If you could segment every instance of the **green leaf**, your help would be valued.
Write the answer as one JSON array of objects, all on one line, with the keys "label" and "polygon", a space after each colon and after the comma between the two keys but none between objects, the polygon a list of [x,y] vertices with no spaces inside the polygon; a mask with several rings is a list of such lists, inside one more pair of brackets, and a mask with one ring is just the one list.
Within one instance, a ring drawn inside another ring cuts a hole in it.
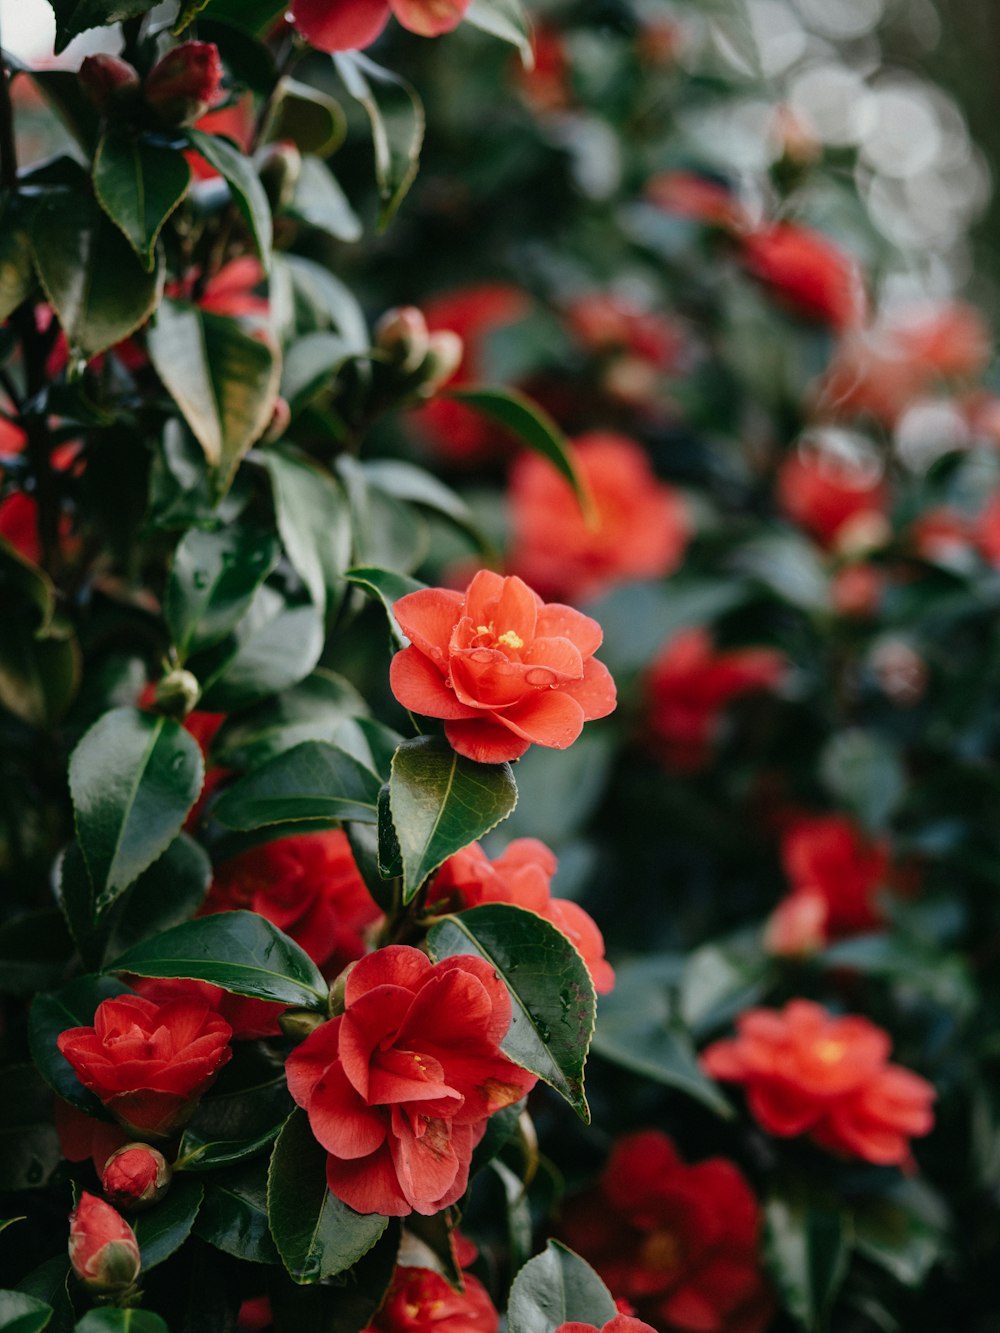
[{"label": "green leaf", "polygon": [[324,639],[323,621],[318,611],[311,603],[290,604],[275,589],[267,585],[260,587],[248,611],[231,634],[219,645],[191,658],[188,665],[203,683],[201,707],[224,712],[234,711],[265,696],[281,692],[308,676],[321,656]]},{"label": "green leaf", "polygon": [[524,1265],[512,1283],[508,1306],[508,1333],[551,1333],[564,1322],[580,1322],[599,1328],[618,1314],[613,1297],[599,1277],[584,1260],[558,1241],[549,1240],[544,1252]]},{"label": "green leaf", "polygon": [[217,1169],[260,1154],[275,1140],[292,1106],[284,1076],[266,1082],[221,1093],[217,1090],[201,1101],[192,1120],[184,1132],[177,1152],[177,1161],[183,1171],[199,1172]]},{"label": "green leaf", "polygon": [[224,767],[241,770],[261,767],[265,762],[305,741],[324,741],[334,744],[350,719],[362,717],[367,713],[367,703],[346,679],[320,668],[302,681],[256,707],[225,722],[213,741],[211,752],[212,760]]},{"label": "green leaf", "polygon": [[351,206],[342,188],[328,166],[316,157],[306,156],[303,160],[293,197],[286,210],[290,216],[339,240],[346,242],[357,242],[364,232],[361,221]]},{"label": "green leaf", "polygon": [[304,1112],[296,1108],[280,1132],[271,1160],[268,1179],[268,1214],[271,1231],[285,1267],[296,1283],[311,1283],[343,1273],[361,1259],[387,1230],[388,1218],[375,1214],[361,1215],[335,1197],[327,1187],[325,1170],[326,1152],[315,1140]]},{"label": "green leaf", "polygon": [[94,903],[94,890],[78,842],[72,841],[57,860],[56,892],[59,906],[86,968],[92,970],[98,968],[102,958],[104,937],[107,920],[97,921]]},{"label": "green leaf", "polygon": [[530,27],[527,16],[519,0],[473,0],[464,16],[466,22],[517,47],[526,68],[531,69],[534,63],[530,37]]},{"label": "green leaf", "polygon": [[392,608],[394,603],[408,593],[424,588],[425,584],[408,576],[386,569],[371,567],[355,567],[345,571],[345,578],[381,602],[386,612],[391,633],[399,647],[405,646],[409,642],[396,621]]},{"label": "green leaf", "polygon": [[30,296],[35,284],[29,229],[21,201],[17,196],[8,195],[4,198],[0,219],[0,321],[4,321]]},{"label": "green leaf", "polygon": [[919,1288],[942,1254],[949,1220],[944,1208],[926,1185],[912,1178],[893,1185],[887,1195],[861,1204],[854,1209],[854,1222],[858,1252],[891,1274],[895,1280],[910,1288]]},{"label": "green leaf", "polygon": [[331,821],[352,820],[368,823],[375,823],[380,781],[376,775],[342,750],[324,742],[305,742],[277,756],[227,790],[214,807],[214,816],[228,828],[246,831],[273,824],[303,820],[326,819]]},{"label": "green leaf", "polygon": [[68,1257],[56,1256],[33,1269],[18,1285],[18,1290],[42,1301],[53,1308],[54,1316],[48,1327],[48,1333],[70,1333],[76,1321],[76,1316],[69,1293],[69,1281],[72,1275]]},{"label": "green leaf", "polygon": [[422,103],[413,88],[403,79],[378,65],[359,52],[336,52],[333,57],[336,68],[349,94],[364,108],[371,125],[375,159],[375,172],[381,200],[380,228],[387,225],[416,177],[425,128],[425,118]]},{"label": "green leaf", "polygon": [[166,1324],[158,1315],[146,1310],[103,1308],[91,1310],[75,1325],[75,1333],[170,1333]]},{"label": "green leaf", "polygon": [[0,1332],[5,1333],[42,1333],[53,1317],[54,1312],[51,1305],[19,1291],[9,1290],[0,1290]]},{"label": "green leaf", "polygon": [[227,23],[257,37],[264,37],[273,28],[276,21],[287,7],[287,0],[209,0],[203,12],[203,17]]},{"label": "green leaf", "polygon": [[289,301],[296,308],[287,315],[297,326],[310,331],[323,331],[332,329],[341,336],[349,352],[362,357],[369,352],[371,342],[365,317],[357,298],[348,286],[322,265],[299,255],[285,254],[278,258],[275,272],[284,275],[291,290]]},{"label": "green leaf", "polygon": [[226,636],[247,612],[260,585],[272,570],[281,552],[277,540],[264,529],[232,525],[217,531],[190,530],[181,540],[176,549],[164,600],[164,616],[182,663],[189,654],[211,646]]},{"label": "green leaf", "polygon": [[132,948],[108,967],[108,971],[150,977],[180,977],[206,981],[234,993],[324,1011],[328,991],[321,973],[309,957],[295,942],[254,912],[238,911],[216,914],[185,923]]},{"label": "green leaf", "polygon": [[346,118],[340,104],[324,93],[308,85],[290,78],[284,78],[279,85],[275,108],[265,128],[265,140],[275,142],[292,141],[303,154],[311,154],[318,158],[328,157],[344,140],[346,133]]},{"label": "green leaf", "polygon": [[323,331],[309,333],[295,339],[285,348],[281,388],[281,394],[288,403],[293,417],[298,415],[328,388],[341,368],[354,354],[347,340],[338,333]]},{"label": "green leaf", "polygon": [[4,632],[0,639],[0,705],[30,726],[49,730],[62,719],[77,693],[81,674],[80,648],[67,622],[59,617],[42,637],[23,618],[0,609],[0,618],[4,623]]},{"label": "green leaf", "polygon": [[227,491],[240,461],[268,426],[272,416],[280,382],[280,354],[272,344],[249,333],[234,319],[203,311],[195,305],[167,299],[160,303],[155,321],[147,333],[147,345],[153,365],[203,449],[208,462],[217,471],[216,486],[220,495]]},{"label": "green leaf", "polygon": [[204,766],[198,745],[177,721],[122,707],[105,714],[83,737],[70,757],[69,780],[78,839],[95,892],[95,909],[100,914],[166,850],[178,833],[203,786]]},{"label": "green leaf", "polygon": [[172,35],[178,36],[182,34],[195,18],[208,5],[208,0],[182,0],[177,18],[171,30]]},{"label": "green leaf", "polygon": [[849,1217],[831,1201],[812,1196],[801,1185],[793,1184],[783,1193],[773,1195],[765,1204],[765,1255],[773,1278],[787,1308],[808,1333],[823,1333],[834,1299],[846,1273],[850,1246]]},{"label": "green leaf", "polygon": [[224,1252],[249,1263],[278,1264],[280,1258],[268,1228],[265,1167],[263,1163],[256,1161],[220,1172],[206,1188],[204,1203],[195,1224],[195,1234]]},{"label": "green leaf", "polygon": [[517,790],[510,764],[489,765],[477,763],[456,754],[447,743],[432,737],[419,737],[401,744],[393,760],[389,785],[390,807],[403,864],[403,902],[410,903],[428,876],[450,856],[485,835],[511,813],[517,802]]},{"label": "green leaf", "polygon": [[551,416],[539,405],[518,390],[479,386],[448,389],[444,395],[462,403],[509,430],[526,446],[548,460],[569,483],[588,522],[593,522],[596,518],[592,497],[585,482],[576,469],[571,445]]},{"label": "green leaf", "polygon": [[50,1089],[37,1070],[30,1064],[7,1066],[3,1072],[3,1096],[0,1100],[0,1192],[41,1189],[46,1185],[61,1162],[60,1144],[52,1119],[52,1097]]},{"label": "green leaf", "polygon": [[172,1181],[167,1195],[151,1208],[139,1215],[132,1224],[140,1246],[143,1274],[167,1259],[183,1245],[190,1235],[203,1199],[204,1191],[200,1182],[179,1176]]},{"label": "green leaf", "polygon": [[325,1283],[300,1284],[286,1277],[283,1270],[273,1275],[268,1287],[276,1328],[286,1333],[354,1333],[369,1328],[375,1315],[383,1303],[394,1273],[400,1246],[400,1222],[393,1217],[381,1238],[355,1266],[336,1281]]},{"label": "green leaf", "polygon": [[124,339],[145,322],[157,304],[162,284],[162,262],[148,273],[123,235],[93,199],[76,190],[47,193],[34,211],[31,237],[36,270],[47,297],[55,310],[74,356],[91,358]]},{"label": "green leaf", "polygon": [[246,220],[262,264],[266,272],[270,269],[273,234],[271,212],[267,197],[251,161],[232,143],[224,137],[190,128],[186,132],[190,144],[227,182],[237,205]]},{"label": "green leaf", "polygon": [[28,1038],[32,1057],[39,1073],[53,1091],[85,1113],[106,1119],[106,1114],[97,1098],[81,1085],[74,1070],[57,1049],[57,1037],[68,1028],[92,1025],[96,1009],[104,1000],[128,993],[128,988],[112,977],[84,976],[55,992],[39,994],[32,1003],[28,1023]]},{"label": "green leaf", "polygon": [[[58,55],[74,37],[92,28],[105,26],[144,14],[154,7],[156,0],[49,0],[56,17],[56,39],[55,50]],[[141,1333],[137,1328],[134,1333]]]},{"label": "green leaf", "polygon": [[202,904],[211,882],[212,868],[207,854],[196,841],[182,833],[138,880],[116,906],[110,918],[111,931],[104,954],[114,958],[123,951],[191,918]]},{"label": "green leaf", "polygon": [[870,832],[878,832],[884,829],[906,792],[908,779],[896,747],[885,738],[870,731],[853,728],[833,734],[819,756],[820,775],[836,801],[855,813]]},{"label": "green leaf", "polygon": [[585,1121],[590,1121],[583,1086],[584,1067],[594,1026],[596,998],[588,970],[576,949],[560,931],[533,912],[506,904],[487,904],[438,921],[428,933],[427,946],[434,960],[457,955],[485,957],[505,983],[511,995],[513,1013],[511,1026],[500,1047],[514,1062],[536,1074],[562,1095]]},{"label": "green leaf", "polygon": [[638,960],[617,968],[615,990],[601,998],[592,1050],[606,1060],[662,1085],[675,1088],[698,1100],[717,1114],[729,1118],[733,1115],[732,1109],[713,1081],[702,1072],[689,1036],[674,1014],[661,958]]},{"label": "green leaf", "polygon": [[405,501],[430,510],[446,518],[473,541],[488,558],[498,558],[493,546],[484,537],[474,516],[460,496],[423,469],[403,461],[395,460],[373,460],[362,465],[370,485],[395,499]]},{"label": "green leaf", "polygon": [[328,606],[335,607],[344,589],[344,571],[350,561],[352,537],[349,507],[342,489],[333,476],[296,452],[271,450],[262,453],[261,461],[270,476],[279,533],[290,561],[303,580],[317,609],[325,616]]},{"label": "green leaf", "polygon": [[104,211],[125,236],[149,273],[153,270],[156,241],[165,222],[187,193],[191,178],[190,167],[182,154],[174,149],[157,146],[144,139],[111,132],[102,137],[94,160],[92,177],[97,198]]},{"label": "green leaf", "polygon": [[343,481],[351,507],[354,542],[354,565],[362,567],[377,567],[409,574],[422,563],[428,551],[429,536],[425,522],[411,505],[401,503],[385,491],[370,483],[366,469],[349,455],[341,455],[336,464],[338,474]]}]

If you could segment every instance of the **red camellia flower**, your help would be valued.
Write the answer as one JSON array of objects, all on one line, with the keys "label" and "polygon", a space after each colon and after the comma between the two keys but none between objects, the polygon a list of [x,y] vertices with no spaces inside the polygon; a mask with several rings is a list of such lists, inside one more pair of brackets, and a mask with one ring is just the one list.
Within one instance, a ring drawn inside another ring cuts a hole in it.
[{"label": "red camellia flower", "polygon": [[838,332],[857,326],[864,319],[865,297],[859,269],[854,260],[820,233],[798,224],[779,222],[747,232],[740,240],[741,258],[746,270],[762,282],[785,306],[803,318],[821,323]]},{"label": "red camellia flower", "polygon": [[623,580],[663,576],[675,569],[682,559],[691,528],[685,504],[676,491],[656,478],[641,447],[626,437],[605,433],[591,433],[576,439],[574,453],[578,469],[591,494],[596,512],[595,521],[589,525],[569,484],[548,461],[535,454],[523,453],[512,468],[510,494],[514,535],[511,564],[543,597],[562,596],[576,601],[596,596]]},{"label": "red camellia flower", "polygon": [[688,774],[703,768],[710,758],[711,746],[727,703],[742,695],[773,688],[784,679],[789,666],[781,653],[769,648],[748,648],[716,652],[708,632],[697,627],[675,635],[654,661],[647,676],[648,718],[652,744],[672,769]]},{"label": "red camellia flower", "polygon": [[154,66],[143,83],[143,96],[146,103],[167,126],[190,125],[207,113],[222,93],[223,70],[218,50],[214,43],[188,41],[170,49]]},{"label": "red camellia flower", "polygon": [[554,1333],[658,1333],[654,1328],[637,1318],[623,1314],[619,1314],[608,1321],[599,1329],[594,1325],[587,1324],[577,1321],[570,1321],[557,1327]]},{"label": "red camellia flower", "polygon": [[886,509],[888,502],[888,492],[881,469],[868,460],[852,457],[821,445],[817,447],[801,447],[783,459],[777,478],[777,497],[780,508],[795,523],[807,531],[824,546],[841,549],[872,544],[887,535]]},{"label": "red camellia flower", "polygon": [[646,186],[647,197],[662,210],[673,215],[729,231],[746,223],[745,209],[730,189],[718,180],[692,172],[682,171],[671,171],[652,176]]},{"label": "red camellia flower", "polygon": [[597,1187],[567,1204],[561,1232],[568,1243],[593,1265],[616,1298],[622,1298],[661,1332],[757,1333],[765,1327],[774,1309],[757,1257],[761,1215],[755,1198],[740,1171],[729,1161],[715,1157],[694,1165],[684,1164],[667,1135],[651,1129],[618,1140]]},{"label": "red camellia flower", "polygon": [[67,1029],[58,1036],[57,1045],[82,1082],[126,1128],[148,1137],[167,1138],[189,1120],[198,1100],[230,1057],[231,1027],[205,1004],[186,997],[160,1005],[137,995],[125,995],[103,1001],[95,1013],[94,1026]]},{"label": "red camellia flower", "polygon": [[493,1113],[522,1099],[537,1079],[505,1057],[498,1047],[512,1021],[509,993],[491,965],[479,957],[452,957],[433,965],[418,949],[396,944],[362,957],[347,977],[343,1014],[318,1027],[286,1060],[286,1074],[291,1095],[307,1112],[314,1135],[327,1152],[327,1181],[333,1194],[359,1212],[403,1217],[413,1211],[430,1216],[455,1202],[466,1190],[471,1155]]},{"label": "red camellia flower", "polygon": [[460,23],[472,0],[292,0],[290,11],[296,27],[305,39],[318,49],[329,52],[367,47],[377,38],[393,14],[404,28],[427,37],[437,36],[453,29]]},{"label": "red camellia flower", "polygon": [[744,1085],[750,1111],[767,1132],[783,1137],[804,1135],[832,1152],[882,1165],[907,1165],[911,1159],[909,1139],[927,1134],[933,1126],[934,1087],[925,1080],[903,1067],[888,1063],[891,1042],[886,1032],[861,1016],[834,1017],[812,1001],[792,1000],[782,1010],[752,1009],[737,1019],[737,1038],[714,1043],[702,1055],[703,1068],[715,1078]]},{"label": "red camellia flower", "polygon": [[391,659],[390,684],[396,699],[405,707],[423,715],[445,719],[445,734],[456,752],[477,762],[497,763],[521,757],[533,743],[556,749],[566,749],[579,735],[585,722],[608,715],[616,705],[615,687],[607,668],[593,657],[603,638],[597,622],[558,602],[547,605],[520,579],[481,569],[463,594],[445,589],[423,589],[406,595],[394,604],[394,615],[411,643]]},{"label": "red camellia flower", "polygon": [[210,983],[188,978],[154,978],[128,977],[128,984],[141,996],[161,1005],[180,999],[198,1002],[218,1015],[231,1027],[233,1040],[247,1040],[278,1036],[281,1030],[278,1020],[288,1007],[280,1003],[232,993]]},{"label": "red camellia flower", "polygon": [[69,1250],[70,1263],[77,1278],[89,1289],[96,1292],[114,1293],[127,1291],[138,1279],[141,1267],[140,1251],[135,1234],[129,1225],[111,1205],[84,1191],[70,1217]]},{"label": "red camellia flower", "polygon": [[[420,1267],[402,1265],[397,1267],[384,1302],[371,1323],[368,1333],[498,1333],[499,1315],[482,1283],[473,1274],[463,1273],[464,1292],[456,1292],[439,1272]],[[455,1237],[457,1257],[463,1268],[474,1261],[477,1252],[472,1244],[456,1233]]]},{"label": "red camellia flower", "polygon": [[101,1174],[102,1189],[113,1204],[125,1210],[138,1210],[153,1205],[165,1194],[170,1182],[171,1170],[164,1157],[158,1150],[147,1144],[131,1143],[120,1148],[108,1158]]},{"label": "red camellia flower", "polygon": [[345,832],[337,829],[279,839],[253,848],[219,866],[201,914],[242,909],[255,911],[291,937],[328,975],[334,975],[366,951],[362,931],[380,917],[379,909],[372,899],[357,868]]},{"label": "red camellia flower", "polygon": [[454,911],[489,903],[507,903],[530,910],[545,918],[571,940],[586,963],[597,992],[604,995],[614,987],[614,972],[605,960],[603,938],[594,920],[573,901],[551,897],[551,880],[557,868],[557,858],[545,844],[533,838],[514,839],[499,857],[491,862],[477,842],[453,855],[443,864],[434,882],[434,896],[447,896]]}]

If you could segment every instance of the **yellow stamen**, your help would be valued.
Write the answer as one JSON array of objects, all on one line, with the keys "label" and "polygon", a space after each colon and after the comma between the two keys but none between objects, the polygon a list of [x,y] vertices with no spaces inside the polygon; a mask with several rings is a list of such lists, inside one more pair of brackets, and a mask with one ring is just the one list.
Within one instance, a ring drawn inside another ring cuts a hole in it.
[{"label": "yellow stamen", "polygon": [[513,649],[518,650],[524,646],[524,641],[513,631],[508,631],[498,637],[497,642],[505,645]]},{"label": "yellow stamen", "polygon": [[841,1061],[846,1048],[843,1041],[828,1038],[818,1042],[815,1048],[815,1053],[818,1059],[824,1064],[831,1065]]},{"label": "yellow stamen", "polygon": [[490,627],[485,625],[478,625],[476,628],[477,635],[488,635],[490,632]]}]

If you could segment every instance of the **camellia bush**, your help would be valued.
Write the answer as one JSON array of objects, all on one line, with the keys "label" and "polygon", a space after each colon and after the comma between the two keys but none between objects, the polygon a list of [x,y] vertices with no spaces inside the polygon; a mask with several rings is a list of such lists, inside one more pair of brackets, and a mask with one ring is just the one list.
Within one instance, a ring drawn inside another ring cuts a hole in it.
[{"label": "camellia bush", "polygon": [[5,53],[0,103],[0,1081],[0,1329],[26,1333],[499,1333],[894,1333],[995,1333],[1000,1204],[1000,638],[1000,398],[990,387],[991,333],[958,290],[988,179],[954,102],[881,54],[907,42],[905,6],[618,0],[384,0],[54,0],[57,58],[29,64]]}]

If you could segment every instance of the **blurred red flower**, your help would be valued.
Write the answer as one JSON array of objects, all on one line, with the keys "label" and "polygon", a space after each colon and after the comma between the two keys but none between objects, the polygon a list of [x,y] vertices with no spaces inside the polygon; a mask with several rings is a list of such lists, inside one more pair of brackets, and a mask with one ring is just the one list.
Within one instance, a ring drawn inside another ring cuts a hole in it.
[{"label": "blurred red flower", "polygon": [[280,1035],[279,1019],[287,1006],[277,1002],[232,993],[210,983],[188,978],[152,978],[131,977],[126,978],[134,991],[159,1005],[180,999],[191,1000],[203,1004],[222,1018],[231,1027],[234,1040],[250,1040]]},{"label": "blurred red flower", "polygon": [[327,1152],[327,1181],[334,1195],[359,1212],[403,1217],[414,1211],[431,1216],[459,1199],[467,1186],[471,1155],[493,1113],[522,1099],[537,1080],[502,1054],[499,1045],[512,1021],[509,993],[491,965],[479,957],[450,957],[434,965],[418,949],[393,944],[361,958],[347,978],[343,1014],[318,1027],[286,1060],[286,1074],[291,1095],[307,1112],[314,1136]]},{"label": "blurred red flower", "polygon": [[796,223],[777,222],[747,232],[740,238],[740,256],[745,269],[757,279],[784,305],[800,317],[823,324],[837,332],[857,327],[865,317],[866,301],[860,270],[854,259],[820,233]]},{"label": "blurred red flower", "polygon": [[197,999],[180,998],[161,1005],[137,995],[125,995],[103,1001],[95,1013],[94,1025],[66,1029],[57,1038],[58,1049],[73,1068],[79,1079],[125,1127],[145,1137],[167,1138],[189,1120],[199,1099],[231,1056],[229,1045],[232,1034],[229,1024]]},{"label": "blurred red flower", "polygon": [[[401,1265],[396,1268],[387,1296],[366,1333],[498,1333],[499,1315],[487,1291],[474,1275],[463,1272],[464,1292],[456,1292],[440,1273],[421,1267]],[[456,1236],[464,1266],[476,1257],[475,1247]]]},{"label": "blurred red flower", "polygon": [[888,534],[885,513],[888,503],[888,490],[882,473],[866,461],[846,457],[826,447],[801,447],[786,456],[779,469],[776,492],[779,506],[788,518],[807,531],[824,546],[842,549],[869,544]]},{"label": "blurred red flower", "polygon": [[604,958],[604,940],[595,922],[577,903],[551,896],[551,880],[557,869],[557,858],[545,844],[534,838],[520,838],[512,841],[500,856],[491,862],[479,844],[474,843],[446,860],[435,878],[432,897],[447,897],[453,911],[490,903],[507,903],[533,911],[547,920],[571,940],[585,961],[598,994],[610,993],[614,985],[614,971]]},{"label": "blurred red flower", "polygon": [[290,13],[297,29],[308,42],[319,50],[330,52],[365,48],[377,38],[393,14],[404,28],[427,37],[436,36],[453,29],[460,23],[471,0],[291,0]]},{"label": "blurred red flower", "polygon": [[678,1333],[682,1330],[718,1333],[758,1333],[768,1324],[774,1305],[763,1276],[758,1255],[760,1208],[746,1181],[733,1163],[717,1157],[690,1166],[682,1161],[668,1136],[650,1129],[619,1138],[597,1186],[567,1205],[561,1229],[565,1240],[595,1267],[615,1297],[623,1298],[661,1333]]},{"label": "blurred red flower", "polygon": [[389,683],[399,703],[420,714],[445,719],[445,734],[456,752],[477,762],[496,763],[521,757],[532,743],[564,750],[577,739],[585,722],[608,715],[616,705],[615,687],[607,668],[593,657],[603,638],[597,622],[559,603],[546,604],[520,578],[479,570],[464,594],[432,587],[408,594],[394,604],[394,614],[411,644],[392,658]]},{"label": "blurred red flower", "polygon": [[357,868],[346,834],[339,828],[275,840],[252,848],[219,866],[200,915],[239,909],[253,910],[287,934],[330,976],[338,974],[347,964],[361,957],[366,947],[362,931],[381,916]]},{"label": "blurred red flower", "polygon": [[594,1325],[587,1324],[577,1321],[573,1321],[562,1324],[555,1329],[554,1333],[656,1333],[655,1329],[638,1318],[624,1314],[619,1314],[608,1321],[599,1329]]},{"label": "blurred red flower", "polygon": [[891,1042],[886,1032],[861,1016],[834,1017],[811,1000],[791,1000],[783,1010],[751,1009],[737,1019],[737,1038],[714,1043],[702,1055],[703,1066],[712,1077],[744,1085],[750,1111],[767,1132],[780,1137],[804,1136],[839,1155],[856,1157],[881,1165],[908,1165],[911,1159],[910,1138],[931,1132],[935,1089],[923,1078],[900,1066],[888,1063]]},{"label": "blurred red flower", "polygon": [[770,648],[745,648],[716,652],[707,630],[692,627],[675,635],[654,660],[647,675],[648,719],[651,743],[669,767],[683,773],[695,773],[709,762],[713,742],[727,704],[741,695],[771,689],[783,680],[789,667],[784,655]]},{"label": "blurred red flower", "polygon": [[885,920],[877,902],[877,894],[886,888],[890,877],[890,855],[887,839],[869,840],[852,820],[841,813],[796,818],[788,827],[781,838],[781,859],[793,896],[808,896],[822,902],[825,938],[834,939],[877,928]]},{"label": "blurred red flower", "polygon": [[646,196],[666,213],[730,231],[746,223],[745,210],[733,192],[724,184],[710,177],[687,171],[670,171],[651,177],[646,184]]},{"label": "blurred red flower", "polygon": [[596,513],[594,523],[589,525],[570,486],[549,461],[528,452],[518,457],[512,469],[510,498],[514,533],[511,566],[544,597],[564,597],[576,601],[594,597],[626,579],[659,577],[673,571],[683,559],[691,524],[681,495],[657,479],[641,446],[624,436],[596,432],[579,437],[574,443],[574,455],[580,474],[591,495]]}]

